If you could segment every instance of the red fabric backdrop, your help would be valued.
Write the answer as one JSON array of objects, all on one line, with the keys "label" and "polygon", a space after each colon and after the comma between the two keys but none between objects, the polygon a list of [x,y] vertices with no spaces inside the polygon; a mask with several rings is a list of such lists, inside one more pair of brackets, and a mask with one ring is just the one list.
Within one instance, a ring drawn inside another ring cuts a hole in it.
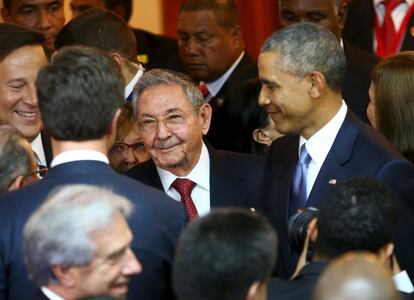
[{"label": "red fabric backdrop", "polygon": [[[277,29],[277,19],[278,11],[277,0],[237,0],[237,3],[240,14],[246,48],[251,55],[256,59],[261,45],[270,34]],[[163,0],[163,11],[164,31],[166,35],[177,37],[177,30],[178,14],[179,8],[183,0]]]}]

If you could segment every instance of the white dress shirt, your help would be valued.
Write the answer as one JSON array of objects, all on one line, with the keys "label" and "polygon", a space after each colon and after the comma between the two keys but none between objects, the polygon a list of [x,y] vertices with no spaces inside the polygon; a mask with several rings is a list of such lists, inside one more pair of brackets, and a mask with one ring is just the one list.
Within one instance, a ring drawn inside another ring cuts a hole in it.
[{"label": "white dress shirt", "polygon": [[326,158],[343,123],[346,116],[347,111],[347,107],[343,99],[341,107],[336,114],[327,124],[314,134],[307,140],[302,136],[300,137],[298,153],[299,155],[301,146],[306,142],[306,149],[311,157],[311,161],[308,166],[307,173],[307,197],[308,197],[312,189],[317,177],[320,170]]},{"label": "white dress shirt", "polygon": [[51,167],[54,167],[60,164],[66,163],[74,161],[91,160],[100,161],[109,164],[109,161],[106,155],[105,155],[101,152],[93,150],[69,150],[71,151],[66,151],[59,154],[55,157],[54,158],[51,163]]},{"label": "white dress shirt", "polygon": [[42,292],[51,300],[65,300],[65,299],[61,297],[46,287],[42,286],[41,289]]},{"label": "white dress shirt", "polygon": [[135,86],[139,79],[143,74],[144,70],[144,68],[139,68],[137,71],[137,73],[135,75],[125,88],[124,91],[124,98],[127,99],[128,97],[132,92]]},{"label": "white dress shirt", "polygon": [[43,147],[41,133],[39,133],[35,139],[31,142],[31,147],[34,153],[35,153],[35,157],[38,165],[47,166],[47,164],[44,149]]},{"label": "white dress shirt", "polygon": [[[207,148],[203,142],[201,153],[198,161],[196,165],[186,177],[179,177],[189,179],[196,183],[196,185],[192,191],[191,196],[196,207],[199,216],[207,214],[210,210],[210,159],[209,154]],[[156,167],[161,180],[164,190],[169,196],[178,201],[181,201],[181,196],[171,185],[174,181],[178,177],[172,173],[166,170]]]},{"label": "white dress shirt", "polygon": [[205,83],[210,94],[212,98],[216,96],[220,90],[242,59],[245,53],[244,50],[237,59],[225,73],[215,81],[209,83]]},{"label": "white dress shirt", "polygon": [[[396,33],[397,32],[398,32],[401,26],[405,16],[411,5],[413,5],[414,1],[414,0],[406,0],[404,1],[403,1],[394,8],[391,14],[391,17],[393,21]],[[384,22],[385,12],[385,7],[384,0],[373,0],[374,6],[375,11],[379,25],[382,26],[383,22]],[[373,32],[374,36],[374,48],[376,51],[377,45],[377,43],[375,33],[375,28]]]}]

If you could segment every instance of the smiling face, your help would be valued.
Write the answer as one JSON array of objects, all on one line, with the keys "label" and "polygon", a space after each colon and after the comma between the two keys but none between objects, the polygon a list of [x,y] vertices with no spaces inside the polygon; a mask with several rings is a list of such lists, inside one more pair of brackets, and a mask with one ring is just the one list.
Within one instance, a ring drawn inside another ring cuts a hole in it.
[{"label": "smiling face", "polygon": [[259,99],[259,104],[267,108],[269,116],[272,118],[276,130],[283,134],[300,134],[306,137],[306,134],[315,122],[313,116],[314,106],[309,93],[311,86],[308,76],[301,78],[295,76],[287,72],[281,70],[277,67],[278,55],[271,52],[260,53],[258,62],[259,70],[259,77],[262,83],[262,87]]},{"label": "smiling face", "polygon": [[129,277],[133,275],[141,272],[142,268],[132,251],[130,247],[132,239],[132,234],[123,216],[118,212],[114,217],[112,223],[106,228],[93,233],[90,237],[97,250],[93,259],[87,266],[79,267],[80,266],[72,267],[70,271],[76,286],[76,290],[79,298],[94,296],[110,296],[116,299],[120,298],[126,294],[128,290]]},{"label": "smiling face", "polygon": [[311,22],[316,23],[324,27],[330,31],[340,40],[341,32],[344,26],[346,17],[346,4],[338,4],[338,0],[280,0],[279,15],[280,24],[282,28],[294,23],[303,22]]},{"label": "smiling face", "polygon": [[198,161],[201,152],[203,135],[207,134],[210,123],[211,113],[211,107],[206,103],[196,110],[191,103],[190,103],[181,87],[177,85],[170,84],[150,87],[142,93],[137,105],[137,117],[143,140],[145,147],[154,161],[156,165],[179,176],[184,176],[189,173]]},{"label": "smiling face", "polygon": [[0,121],[7,123],[17,128],[22,134],[26,138],[31,141],[38,135],[41,129],[41,121],[38,106],[35,83],[38,71],[47,64],[47,59],[42,47],[37,45],[32,46],[25,46],[17,49],[0,62]]},{"label": "smiling face", "polygon": [[52,52],[54,49],[54,41],[57,34],[61,29],[65,23],[65,19],[63,9],[63,0],[11,0],[10,3],[11,6],[9,10],[3,7],[1,11],[3,19],[8,22],[18,24],[41,31],[45,37],[47,46]]},{"label": "smiling face", "polygon": [[202,11],[185,11],[180,14],[178,27],[180,56],[190,76],[195,80],[209,82],[213,81],[222,76],[235,61],[243,50],[240,33],[240,29],[237,25],[234,29],[225,29],[219,24],[213,11],[204,10]]}]

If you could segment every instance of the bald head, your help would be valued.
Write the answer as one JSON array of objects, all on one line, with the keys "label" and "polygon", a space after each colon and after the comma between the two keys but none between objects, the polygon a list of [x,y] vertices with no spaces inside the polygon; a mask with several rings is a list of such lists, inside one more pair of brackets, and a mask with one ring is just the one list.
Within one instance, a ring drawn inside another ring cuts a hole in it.
[{"label": "bald head", "polygon": [[378,257],[373,254],[367,253],[349,253],[339,258],[333,262],[331,264],[322,275],[317,284],[313,300],[327,300],[331,299],[342,300],[397,300],[401,299],[399,294],[396,290],[392,278],[391,273],[379,262]]}]

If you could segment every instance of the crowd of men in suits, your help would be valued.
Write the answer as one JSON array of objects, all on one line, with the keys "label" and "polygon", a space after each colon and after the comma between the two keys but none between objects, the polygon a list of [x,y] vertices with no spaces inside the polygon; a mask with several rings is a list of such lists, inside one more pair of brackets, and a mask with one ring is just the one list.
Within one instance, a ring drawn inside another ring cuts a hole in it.
[{"label": "crowd of men in suits", "polygon": [[[65,24],[61,0],[4,0],[2,15],[7,22],[0,24],[0,122],[9,124],[0,126],[0,187],[3,194],[0,200],[0,300],[109,298],[152,299],[311,299],[319,277],[326,268],[328,275],[318,285],[315,299],[329,299],[333,288],[362,275],[384,286],[385,299],[399,299],[396,289],[407,294],[414,292],[409,277],[414,278],[414,217],[414,165],[403,157],[393,145],[367,123],[368,90],[371,80],[371,69],[379,61],[379,57],[349,45],[346,36],[347,4],[337,0],[280,0],[280,28],[262,44],[257,64],[245,50],[236,4],[231,0],[185,0],[181,6],[178,25],[179,42],[127,26],[131,13],[131,1],[71,1],[71,8],[76,17]],[[111,169],[107,155],[116,138],[117,124],[124,103],[131,105],[146,150],[150,159],[121,174]],[[266,157],[228,151],[251,152],[252,147],[238,147],[253,142],[253,129],[260,127],[263,119],[271,119],[275,130],[282,135],[270,145]],[[295,249],[289,236],[291,218],[306,207],[319,208],[319,215],[306,226],[304,249]],[[352,262],[367,265],[365,273],[349,270],[340,275]],[[239,102],[251,106],[249,113],[235,110]],[[354,251],[367,251],[376,255],[348,254]],[[309,249],[314,247],[313,257],[308,257]],[[45,176],[42,171],[45,166],[50,168]],[[331,270],[327,265],[336,258]],[[376,36],[376,47],[382,49]]]}]

